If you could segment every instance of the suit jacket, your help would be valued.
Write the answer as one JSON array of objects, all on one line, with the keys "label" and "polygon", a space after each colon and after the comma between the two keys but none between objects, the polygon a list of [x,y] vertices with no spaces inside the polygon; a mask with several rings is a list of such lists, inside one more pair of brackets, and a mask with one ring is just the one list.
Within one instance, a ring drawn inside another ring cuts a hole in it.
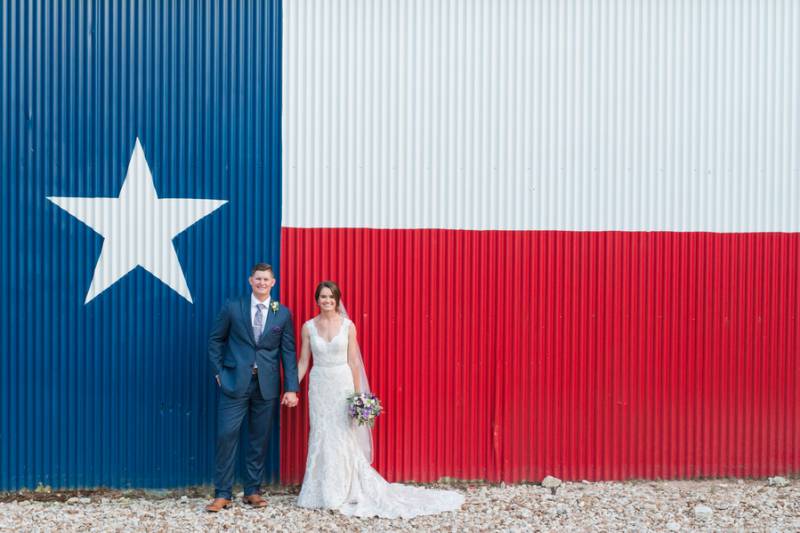
[{"label": "suit jacket", "polygon": [[279,304],[278,311],[274,311],[271,304],[268,309],[263,331],[259,339],[254,338],[251,320],[251,294],[244,297],[227,301],[214,322],[209,339],[208,355],[214,373],[220,377],[222,391],[230,397],[245,397],[252,375],[253,364],[257,362],[260,390],[264,399],[272,399],[280,396],[280,374],[279,365],[283,363],[284,387],[287,392],[299,392],[298,375],[293,321],[289,309]]}]

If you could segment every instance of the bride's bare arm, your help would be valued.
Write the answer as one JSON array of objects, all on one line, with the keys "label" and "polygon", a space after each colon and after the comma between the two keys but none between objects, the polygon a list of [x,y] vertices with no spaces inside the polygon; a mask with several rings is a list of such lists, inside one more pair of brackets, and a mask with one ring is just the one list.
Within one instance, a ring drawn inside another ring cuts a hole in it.
[{"label": "bride's bare arm", "polygon": [[301,330],[301,340],[302,340],[300,356],[298,364],[298,382],[302,382],[303,379],[309,367],[311,355],[309,334],[308,332],[308,328],[304,325]]},{"label": "bride's bare arm", "polygon": [[351,325],[348,332],[348,363],[352,373],[355,392],[361,392],[361,359],[359,355],[359,350],[357,342],[357,335],[355,325]]}]

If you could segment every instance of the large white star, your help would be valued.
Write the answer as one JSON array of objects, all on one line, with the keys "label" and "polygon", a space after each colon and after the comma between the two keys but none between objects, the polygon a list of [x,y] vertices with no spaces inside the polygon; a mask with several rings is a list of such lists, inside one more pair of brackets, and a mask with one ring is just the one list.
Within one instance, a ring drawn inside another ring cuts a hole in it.
[{"label": "large white star", "polygon": [[51,201],[104,237],[102,249],[85,302],[89,302],[137,266],[141,266],[191,303],[192,298],[172,242],[173,237],[228,202],[224,200],[196,199],[159,199],[154,186],[152,175],[140,143],[137,137],[124,182],[118,198],[47,197]]}]

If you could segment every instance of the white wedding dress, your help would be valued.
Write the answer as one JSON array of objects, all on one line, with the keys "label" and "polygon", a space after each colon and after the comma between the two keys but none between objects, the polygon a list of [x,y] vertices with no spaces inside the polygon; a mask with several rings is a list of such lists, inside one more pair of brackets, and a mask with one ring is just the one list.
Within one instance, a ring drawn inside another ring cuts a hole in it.
[{"label": "white wedding dress", "polygon": [[462,505],[464,498],[459,492],[427,489],[387,482],[371,467],[357,441],[351,420],[347,412],[347,397],[354,392],[353,376],[347,360],[348,332],[352,322],[344,317],[340,331],[329,342],[320,336],[313,319],[303,325],[308,329],[313,357],[313,366],[309,375],[309,399],[310,429],[306,470],[297,503],[300,507],[336,509],[346,515],[363,517],[406,518],[455,510]]}]

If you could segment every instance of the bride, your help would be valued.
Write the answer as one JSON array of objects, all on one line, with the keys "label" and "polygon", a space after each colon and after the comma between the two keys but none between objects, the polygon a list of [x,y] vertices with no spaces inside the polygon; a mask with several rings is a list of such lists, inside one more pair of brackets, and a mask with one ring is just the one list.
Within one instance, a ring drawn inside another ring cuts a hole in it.
[{"label": "bride", "polygon": [[341,304],[341,294],[336,282],[324,281],[316,288],[315,297],[321,313],[303,325],[301,353],[298,368],[300,382],[308,370],[312,352],[315,362],[309,374],[309,400],[310,430],[305,475],[297,503],[300,507],[336,509],[346,515],[365,517],[406,518],[455,510],[461,507],[464,498],[459,492],[427,489],[387,482],[371,466],[371,433],[367,427],[354,424],[347,413],[347,397],[355,391],[366,393],[369,389],[356,338],[356,330]]}]

